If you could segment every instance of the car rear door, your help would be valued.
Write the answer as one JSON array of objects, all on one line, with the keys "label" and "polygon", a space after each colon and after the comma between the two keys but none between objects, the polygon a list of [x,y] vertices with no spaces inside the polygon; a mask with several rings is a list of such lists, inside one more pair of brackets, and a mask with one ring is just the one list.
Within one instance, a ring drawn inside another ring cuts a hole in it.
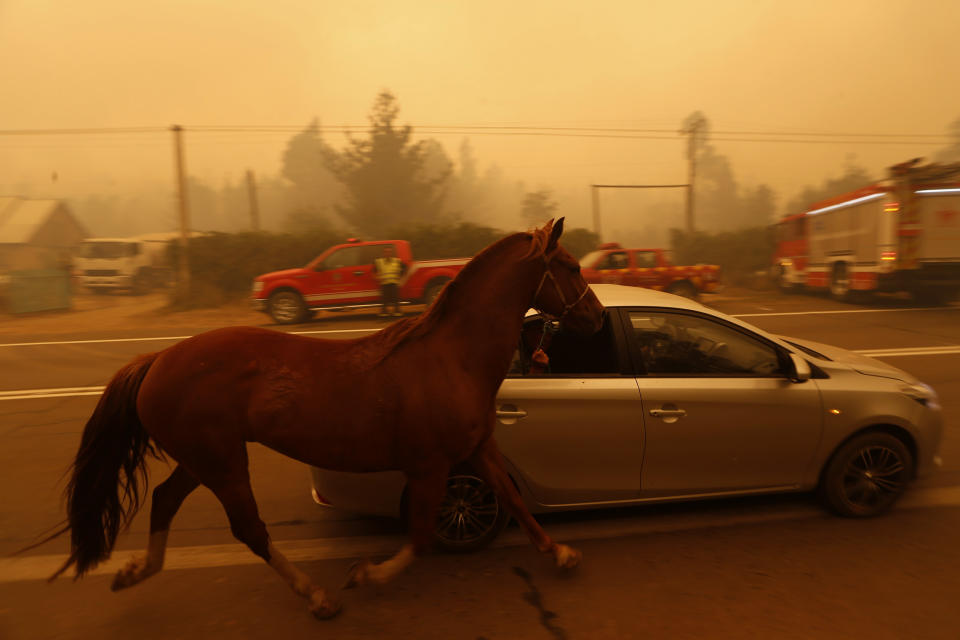
[{"label": "car rear door", "polygon": [[[620,321],[607,321],[601,332],[586,340],[558,334],[549,339],[550,370],[539,374],[525,376],[522,370],[504,380],[497,397],[497,420],[495,437],[504,455],[519,472],[521,480],[539,505],[555,507],[634,500],[639,495],[644,443],[642,408]],[[541,340],[535,339],[520,359],[519,367],[524,369],[532,351]]]},{"label": "car rear door", "polygon": [[785,365],[780,348],[759,335],[711,315],[672,309],[634,308],[625,313],[625,328],[637,368],[645,372],[637,377],[644,413],[646,437],[642,484],[645,496],[709,493],[798,487],[819,443],[824,419],[819,391],[815,379],[799,384],[790,382],[783,372]]}]

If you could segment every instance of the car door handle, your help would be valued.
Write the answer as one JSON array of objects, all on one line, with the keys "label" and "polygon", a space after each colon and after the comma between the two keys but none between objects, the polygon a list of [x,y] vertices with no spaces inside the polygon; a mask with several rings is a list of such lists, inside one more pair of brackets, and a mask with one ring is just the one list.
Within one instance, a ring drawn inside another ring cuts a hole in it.
[{"label": "car door handle", "polygon": [[358,276],[364,275],[365,271],[361,270],[355,270],[354,272],[353,270],[353,275]]},{"label": "car door handle", "polygon": [[651,409],[649,412],[651,416],[661,418],[677,418],[686,416],[686,411],[682,409]]},{"label": "car door handle", "polygon": [[503,425],[512,425],[517,423],[521,419],[527,417],[527,412],[511,404],[502,404],[496,411],[496,419]]}]

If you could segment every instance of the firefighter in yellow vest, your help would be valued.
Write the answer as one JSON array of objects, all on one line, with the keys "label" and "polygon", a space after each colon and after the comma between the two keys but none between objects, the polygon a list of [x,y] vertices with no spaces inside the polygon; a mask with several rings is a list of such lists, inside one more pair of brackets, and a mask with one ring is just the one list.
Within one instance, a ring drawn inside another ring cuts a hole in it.
[{"label": "firefighter in yellow vest", "polygon": [[[402,314],[399,309],[399,302],[398,293],[400,280],[406,269],[405,263],[394,254],[394,247],[386,244],[383,249],[383,256],[375,259],[374,268],[381,289],[381,309],[378,317],[387,317],[391,315],[399,318]],[[389,310],[391,306],[393,310],[391,314]]]}]

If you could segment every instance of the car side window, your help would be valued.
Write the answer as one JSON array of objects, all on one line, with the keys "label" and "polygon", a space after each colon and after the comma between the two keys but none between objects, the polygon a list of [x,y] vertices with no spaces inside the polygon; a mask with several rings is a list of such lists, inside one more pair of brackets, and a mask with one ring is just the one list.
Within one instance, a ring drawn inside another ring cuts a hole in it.
[{"label": "car side window", "polygon": [[621,364],[612,323],[608,315],[600,331],[588,337],[582,337],[561,330],[553,323],[538,316],[531,317],[525,322],[518,348],[515,352],[507,375],[516,376],[621,376]]},{"label": "car side window", "polygon": [[635,263],[638,268],[652,268],[657,266],[656,253],[651,251],[638,251],[634,253]]},{"label": "car side window", "polygon": [[641,311],[629,312],[631,338],[648,376],[695,376],[699,375],[741,377],[773,376],[782,374],[782,365],[776,350],[766,343],[719,321],[701,316],[659,310]]},{"label": "car side window", "polygon": [[334,252],[324,260],[324,269],[332,269],[363,265],[372,263],[372,257],[370,254],[371,247],[365,246],[357,246],[353,247],[345,247]]},{"label": "car side window", "polygon": [[598,270],[621,269],[627,268],[629,263],[627,252],[612,252],[605,257],[596,267]]}]

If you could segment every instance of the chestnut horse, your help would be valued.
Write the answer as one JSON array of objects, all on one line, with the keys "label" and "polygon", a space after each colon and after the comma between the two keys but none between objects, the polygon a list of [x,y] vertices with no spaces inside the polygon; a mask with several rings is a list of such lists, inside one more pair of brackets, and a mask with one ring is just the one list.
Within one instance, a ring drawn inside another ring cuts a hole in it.
[{"label": "chestnut horse", "polygon": [[340,604],[289,562],[272,544],[251,490],[246,443],[255,441],[304,463],[327,469],[357,472],[402,470],[408,481],[410,542],[387,562],[355,564],[346,586],[387,582],[430,546],[450,469],[467,462],[494,490],[539,551],[550,554],[558,566],[568,568],[579,563],[580,552],[552,541],[528,512],[506,472],[494,438],[495,398],[519,339],[525,312],[532,306],[557,317],[572,331],[588,335],[600,329],[604,309],[579,273],[578,262],[558,244],[564,219],[529,233],[516,233],[495,243],[473,258],[422,316],[399,321],[374,334],[354,340],[326,340],[249,327],[224,328],[194,336],[164,350],[137,358],[114,375],[85,428],[67,489],[68,525],[58,533],[71,532],[71,555],[51,580],[74,564],[78,578],[110,555],[119,531],[127,526],[139,506],[147,453],[167,456],[178,463],[170,476],[153,490],[147,555],[133,559],[114,577],[113,590],[129,587],[161,570],[170,522],[186,496],[201,484],[211,489],[226,510],[233,534],[279,573],[320,619],[336,615]]}]

